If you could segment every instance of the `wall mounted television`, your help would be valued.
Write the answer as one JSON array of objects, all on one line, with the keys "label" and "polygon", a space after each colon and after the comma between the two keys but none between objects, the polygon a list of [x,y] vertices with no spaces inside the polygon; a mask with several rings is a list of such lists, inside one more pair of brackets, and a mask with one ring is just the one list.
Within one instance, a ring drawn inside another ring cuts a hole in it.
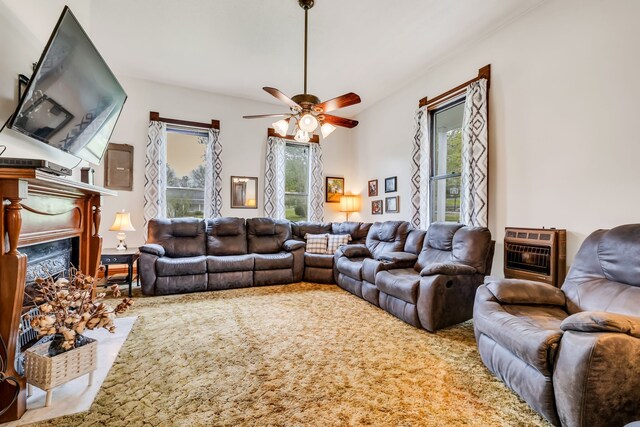
[{"label": "wall mounted television", "polygon": [[69,8],[66,5],[43,52],[9,125],[14,130],[92,163],[99,164],[103,156],[114,128],[127,97],[126,93]]}]

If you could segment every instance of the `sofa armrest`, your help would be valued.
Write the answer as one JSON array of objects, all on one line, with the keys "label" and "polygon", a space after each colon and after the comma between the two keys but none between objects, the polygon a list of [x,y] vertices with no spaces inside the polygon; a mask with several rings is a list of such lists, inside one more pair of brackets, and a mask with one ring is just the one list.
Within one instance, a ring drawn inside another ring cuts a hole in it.
[{"label": "sofa armrest", "polygon": [[636,338],[640,338],[640,317],[632,316],[600,311],[586,311],[573,314],[565,319],[560,326],[563,331],[571,330],[581,332],[610,332],[626,334]]},{"label": "sofa armrest", "polygon": [[286,240],[283,244],[283,248],[284,250],[289,252],[293,251],[297,249],[303,248],[305,247],[305,243],[301,241],[290,239],[291,240]]},{"label": "sofa armrest", "polygon": [[340,247],[341,251],[342,251],[342,255],[348,258],[366,258],[371,257],[371,254],[367,247],[363,244],[355,244],[351,245],[345,245]]},{"label": "sofa armrest", "polygon": [[524,304],[541,305],[566,306],[566,298],[563,292],[559,289],[551,285],[539,282],[516,279],[499,279],[491,277],[487,279],[486,287],[496,298],[499,302],[507,304]]},{"label": "sofa armrest", "polygon": [[418,256],[412,253],[406,252],[387,252],[378,257],[378,260],[388,262],[416,263]]},{"label": "sofa armrest", "polygon": [[154,255],[161,257],[165,255],[165,249],[161,245],[151,243],[153,244],[146,244],[140,247],[138,251]]},{"label": "sofa armrest", "polygon": [[437,263],[426,266],[422,269],[420,273],[421,276],[431,276],[440,274],[453,276],[458,275],[472,275],[478,273],[477,269],[473,267],[464,264],[454,263]]}]

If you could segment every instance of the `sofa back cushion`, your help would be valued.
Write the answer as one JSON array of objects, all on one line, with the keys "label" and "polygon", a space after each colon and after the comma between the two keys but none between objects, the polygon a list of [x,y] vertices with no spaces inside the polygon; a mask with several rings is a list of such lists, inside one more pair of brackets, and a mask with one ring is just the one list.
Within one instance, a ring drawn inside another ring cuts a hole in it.
[{"label": "sofa back cushion", "polygon": [[205,220],[194,218],[176,218],[174,219],[153,219],[148,222],[148,238],[146,242],[160,244],[165,250],[166,256],[174,258],[198,256],[206,253]]},{"label": "sofa back cushion", "polygon": [[458,263],[468,265],[477,269],[479,274],[489,274],[493,251],[493,244],[490,231],[483,227],[469,227],[458,223],[442,222],[434,222],[430,226],[426,234],[423,248],[419,255],[415,268],[418,272],[428,265],[440,263]]},{"label": "sofa back cushion", "polygon": [[604,311],[621,314],[637,316],[640,305],[640,224],[631,224],[617,227],[610,230],[599,230],[594,232],[584,241],[575,258],[562,288],[567,298],[567,309],[572,314],[582,311]]},{"label": "sofa back cushion", "polygon": [[332,227],[331,223],[315,222],[311,222],[301,221],[299,222],[292,222],[291,225],[292,235],[292,239],[303,241],[305,240],[305,235],[310,234],[314,235],[317,234],[328,234],[332,232]]},{"label": "sofa back cushion", "polygon": [[207,231],[207,255],[219,256],[232,255],[240,255],[247,254],[247,236],[246,232],[245,219],[241,218],[227,217],[220,217],[222,218],[206,219]]},{"label": "sofa back cushion", "polygon": [[366,239],[366,246],[374,258],[377,258],[381,255],[388,252],[398,252],[403,250],[406,242],[409,229],[409,223],[405,221],[386,221],[384,222],[375,222],[371,227]]},{"label": "sofa back cushion", "polygon": [[408,233],[404,248],[404,252],[412,253],[413,254],[418,255],[421,251],[423,247],[426,234],[425,230],[414,229],[410,229]]},{"label": "sofa back cushion", "polygon": [[343,234],[351,234],[351,244],[361,244],[365,243],[369,231],[372,225],[371,223],[353,222],[335,222],[331,224],[331,229],[330,234],[334,234],[338,235]]},{"label": "sofa back cushion", "polygon": [[276,253],[281,251],[283,243],[291,238],[291,226],[289,221],[283,220],[274,220],[270,218],[254,218],[246,220],[248,249],[248,253]]}]

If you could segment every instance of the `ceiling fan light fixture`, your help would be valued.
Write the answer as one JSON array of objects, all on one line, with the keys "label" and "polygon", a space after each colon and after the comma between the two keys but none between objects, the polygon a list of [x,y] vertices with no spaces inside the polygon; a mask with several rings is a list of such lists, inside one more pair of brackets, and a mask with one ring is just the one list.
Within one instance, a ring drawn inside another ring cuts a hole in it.
[{"label": "ceiling fan light fixture", "polygon": [[299,128],[306,132],[313,132],[317,129],[318,125],[318,121],[316,117],[309,113],[305,113],[299,120]]},{"label": "ceiling fan light fixture", "polygon": [[321,127],[321,133],[323,137],[323,138],[327,138],[332,132],[336,130],[336,127],[329,123],[323,123]]},{"label": "ceiling fan light fixture", "polygon": [[282,119],[273,123],[272,124],[272,125],[274,129],[278,134],[282,136],[286,136],[289,128],[289,119]]},{"label": "ceiling fan light fixture", "polygon": [[303,142],[305,143],[310,141],[310,138],[309,133],[299,128],[296,133],[294,137],[294,139],[298,142]]}]

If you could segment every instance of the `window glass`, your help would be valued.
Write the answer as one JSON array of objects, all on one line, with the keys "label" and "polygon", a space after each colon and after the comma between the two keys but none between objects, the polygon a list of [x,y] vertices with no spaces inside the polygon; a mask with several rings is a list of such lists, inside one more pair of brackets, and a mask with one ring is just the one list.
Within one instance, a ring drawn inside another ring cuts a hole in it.
[{"label": "window glass", "polygon": [[308,197],[309,175],[309,150],[307,145],[288,143],[285,150],[285,218],[292,221],[300,221],[307,220],[308,216]]},{"label": "window glass", "polygon": [[460,210],[462,155],[462,127],[464,107],[464,97],[431,112],[431,135],[432,171],[430,179],[431,191],[431,221],[445,221],[460,222]]},{"label": "window glass", "polygon": [[166,193],[168,218],[191,217],[203,218],[204,214],[205,159],[206,137],[193,133],[185,133],[172,131],[167,128],[167,186]]}]

